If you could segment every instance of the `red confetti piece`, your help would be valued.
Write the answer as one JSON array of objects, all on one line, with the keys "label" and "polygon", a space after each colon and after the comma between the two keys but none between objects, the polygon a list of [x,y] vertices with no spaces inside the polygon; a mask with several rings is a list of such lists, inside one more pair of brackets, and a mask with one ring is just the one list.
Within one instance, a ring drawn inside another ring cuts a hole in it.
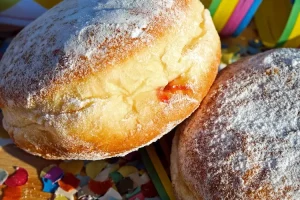
[{"label": "red confetti piece", "polygon": [[100,195],[104,195],[113,185],[111,181],[112,180],[107,180],[103,182],[91,180],[90,181],[88,185],[90,190],[96,194]]},{"label": "red confetti piece", "polygon": [[142,193],[143,193],[145,197],[149,197],[149,198],[153,197],[158,196],[158,194],[154,185],[150,180],[149,182],[141,186]]},{"label": "red confetti piece", "polygon": [[66,173],[62,179],[58,181],[59,186],[64,190],[68,192],[72,190],[72,189],[76,189],[79,185],[80,184],[80,180],[76,178],[73,174],[69,173]]},{"label": "red confetti piece", "polygon": [[28,180],[28,173],[24,168],[18,167],[17,166],[15,173],[8,177],[6,181],[5,182],[6,185],[10,187],[22,186],[22,185],[26,184],[26,183]]},{"label": "red confetti piece", "polygon": [[22,195],[22,191],[21,186],[14,187],[10,187],[8,186],[4,188],[4,191],[2,200],[17,200],[21,199]]}]

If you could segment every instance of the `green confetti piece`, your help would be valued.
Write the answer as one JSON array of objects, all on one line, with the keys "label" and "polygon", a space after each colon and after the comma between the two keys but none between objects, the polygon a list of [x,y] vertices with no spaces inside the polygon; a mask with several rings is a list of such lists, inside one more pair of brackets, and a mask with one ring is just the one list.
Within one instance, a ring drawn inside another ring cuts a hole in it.
[{"label": "green confetti piece", "polygon": [[109,176],[113,181],[114,183],[118,183],[119,181],[123,179],[123,177],[119,172],[115,171],[111,173],[110,172]]}]

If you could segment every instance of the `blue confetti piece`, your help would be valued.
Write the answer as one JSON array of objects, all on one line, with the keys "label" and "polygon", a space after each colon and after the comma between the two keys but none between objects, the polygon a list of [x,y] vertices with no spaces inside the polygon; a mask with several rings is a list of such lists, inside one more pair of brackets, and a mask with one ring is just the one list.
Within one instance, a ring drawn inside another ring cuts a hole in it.
[{"label": "blue confetti piece", "polygon": [[251,55],[252,55],[256,54],[260,52],[260,49],[249,46],[248,45],[247,52]]},{"label": "blue confetti piece", "polygon": [[262,43],[260,40],[249,40],[248,42],[249,46],[256,48],[258,48],[262,47],[263,44]]},{"label": "blue confetti piece", "polygon": [[242,33],[242,32],[248,25],[255,14],[260,5],[262,1],[263,0],[254,0],[253,3],[248,11],[239,25],[233,34],[234,37],[236,37]]},{"label": "blue confetti piece", "polygon": [[57,189],[59,186],[57,182],[55,183],[53,183],[50,179],[44,178],[42,178],[43,186],[43,192],[52,193],[54,193]]},{"label": "blue confetti piece", "polygon": [[87,176],[76,175],[76,178],[80,180],[80,182],[79,186],[82,187],[86,185],[88,185],[88,183],[90,179],[90,178],[91,177]]}]

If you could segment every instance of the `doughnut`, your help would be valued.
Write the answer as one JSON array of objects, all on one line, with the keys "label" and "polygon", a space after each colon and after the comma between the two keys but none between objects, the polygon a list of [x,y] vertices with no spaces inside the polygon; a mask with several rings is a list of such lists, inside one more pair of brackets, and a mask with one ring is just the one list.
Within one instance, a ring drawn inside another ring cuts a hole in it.
[{"label": "doughnut", "polygon": [[251,200],[258,199],[262,200],[279,199],[300,199],[300,51],[296,49],[287,49],[283,48],[271,50],[242,59],[221,70],[208,93],[197,110],[177,128],[172,147],[171,158],[171,168],[172,182],[176,197],[181,200],[188,199],[188,200],[243,199]]},{"label": "doughnut", "polygon": [[30,153],[48,159],[80,159],[96,160],[116,156],[122,156],[136,150],[157,140],[189,116],[200,104],[216,77],[220,60],[220,41],[209,13],[198,0],[168,0],[150,1],[120,0],[90,1],[82,0],[76,1],[66,0],[55,6],[23,29],[14,39],[3,56],[0,66],[0,107],[4,114],[3,125],[17,146]]}]

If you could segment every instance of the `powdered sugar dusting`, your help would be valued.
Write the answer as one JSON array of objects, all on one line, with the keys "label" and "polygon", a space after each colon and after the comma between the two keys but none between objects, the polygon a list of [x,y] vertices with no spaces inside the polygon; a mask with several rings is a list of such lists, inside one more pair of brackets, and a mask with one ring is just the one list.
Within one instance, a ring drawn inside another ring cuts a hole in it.
[{"label": "powdered sugar dusting", "polygon": [[189,129],[181,136],[179,145],[180,153],[180,166],[183,173],[182,177],[190,188],[197,188],[196,193],[204,199],[300,199],[300,63],[300,51],[295,49],[279,49],[260,54],[236,63],[224,70],[214,84],[213,88],[196,113],[189,122],[193,123],[195,132],[188,133]]},{"label": "powdered sugar dusting", "polygon": [[66,84],[75,79],[81,79],[106,67],[111,66],[127,58],[128,54],[141,48],[151,44],[159,34],[159,32],[164,31],[173,24],[180,16],[178,7],[180,3],[175,4],[175,0],[166,0],[154,1],[142,0],[138,1],[132,0],[81,0],[75,1],[69,0],[65,0],[47,12],[35,21],[21,31],[21,32],[12,42],[2,59],[0,69],[0,85],[1,93],[0,102],[7,105],[7,99],[19,99],[13,103],[18,106],[34,107],[34,103],[40,96],[48,94],[55,85],[62,84]]}]

